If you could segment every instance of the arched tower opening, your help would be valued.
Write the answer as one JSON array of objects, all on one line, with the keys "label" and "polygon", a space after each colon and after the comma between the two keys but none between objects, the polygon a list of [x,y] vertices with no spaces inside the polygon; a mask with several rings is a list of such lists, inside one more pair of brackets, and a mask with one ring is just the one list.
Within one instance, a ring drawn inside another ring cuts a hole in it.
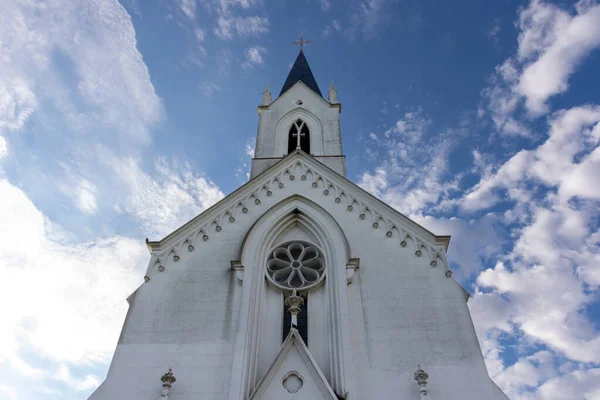
[{"label": "arched tower opening", "polygon": [[312,153],[311,152],[310,141],[310,132],[307,124],[301,119],[296,119],[290,128],[288,135],[288,154],[294,152],[298,147],[304,152],[308,154]]}]

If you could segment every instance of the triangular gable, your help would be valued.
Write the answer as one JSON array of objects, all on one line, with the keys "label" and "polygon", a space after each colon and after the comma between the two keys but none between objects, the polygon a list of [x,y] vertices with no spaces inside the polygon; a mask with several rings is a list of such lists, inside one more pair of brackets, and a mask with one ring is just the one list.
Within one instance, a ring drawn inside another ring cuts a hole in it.
[{"label": "triangular gable", "polygon": [[278,188],[290,183],[297,178],[296,182],[302,182],[315,190],[319,190],[323,195],[335,198],[335,203],[351,212],[357,213],[360,219],[376,228],[389,238],[393,237],[403,246],[411,239],[421,256],[428,256],[433,264],[438,258],[445,261],[445,253],[451,236],[437,236],[328,167],[300,150],[296,150],[233,192],[211,207],[159,241],[148,241],[147,245],[152,255],[149,268],[162,262],[169,257],[179,257],[177,253],[187,248],[199,237],[205,241],[248,211],[248,207],[264,207],[261,203],[261,198],[274,195]]},{"label": "triangular gable", "polygon": [[300,86],[306,89],[307,93],[320,101],[325,105],[331,108],[337,108],[341,111],[341,103],[331,103],[315,92],[311,88],[301,81],[297,81],[288,89],[273,101],[271,104],[258,106],[259,110],[272,108],[271,107],[281,99],[287,97],[289,93],[292,93],[295,87]]},{"label": "triangular gable", "polygon": [[292,328],[282,345],[279,353],[269,369],[251,394],[248,400],[277,400],[293,396],[297,400],[339,400],[334,392],[296,329]]}]

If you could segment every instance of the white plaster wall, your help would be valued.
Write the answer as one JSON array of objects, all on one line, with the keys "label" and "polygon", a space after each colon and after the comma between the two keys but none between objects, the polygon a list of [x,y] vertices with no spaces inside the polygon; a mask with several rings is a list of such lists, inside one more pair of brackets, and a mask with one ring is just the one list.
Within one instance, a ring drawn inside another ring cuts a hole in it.
[{"label": "white plaster wall", "polygon": [[186,245],[180,252],[180,259],[177,263],[169,256],[163,273],[152,267],[149,273],[150,281],[143,284],[137,291],[132,301],[106,381],[89,399],[122,399],[139,400],[159,397],[161,392],[160,376],[172,367],[177,379],[172,391],[172,399],[227,399],[230,384],[234,342],[239,326],[241,284],[230,269],[230,261],[239,259],[239,250],[246,232],[256,217],[256,213],[245,218],[241,217],[234,223],[224,222],[224,229],[205,243],[200,236],[193,241],[194,251],[189,252]]},{"label": "white plaster wall", "polygon": [[[244,355],[243,348],[246,326],[241,323],[248,314],[248,305],[242,302],[242,293],[250,284],[250,271],[261,266],[246,265],[243,287],[230,269],[230,261],[239,259],[242,242],[246,234],[262,214],[281,201],[298,193],[323,207],[339,224],[349,241],[353,257],[360,257],[360,267],[350,285],[344,285],[340,298],[346,385],[350,390],[348,399],[391,398],[419,399],[418,388],[412,376],[418,364],[430,374],[429,387],[432,400],[506,398],[496,390],[487,373],[462,291],[454,280],[445,276],[443,266],[431,267],[427,257],[415,257],[413,243],[401,248],[396,237],[387,238],[383,227],[373,228],[370,221],[360,219],[358,209],[349,212],[345,204],[334,202],[334,196],[324,196],[322,187],[313,188],[310,180],[286,180],[283,188],[273,188],[272,197],[262,196],[260,204],[248,204],[248,213],[237,215],[234,223],[224,222],[222,232],[209,231],[209,241],[193,238],[194,251],[181,250],[179,262],[167,259],[163,273],[152,267],[148,274],[151,280],[143,284],[134,296],[106,381],[90,399],[114,399],[143,400],[160,397],[160,376],[171,367],[177,379],[171,394],[171,400],[212,399],[231,399],[230,386],[233,379],[243,373],[234,360]],[[322,365],[328,358],[321,354],[324,347],[312,343],[324,330],[322,324],[309,327],[309,350],[316,349],[315,359]],[[320,312],[311,306],[310,313]],[[274,318],[281,319],[281,310]]]}]

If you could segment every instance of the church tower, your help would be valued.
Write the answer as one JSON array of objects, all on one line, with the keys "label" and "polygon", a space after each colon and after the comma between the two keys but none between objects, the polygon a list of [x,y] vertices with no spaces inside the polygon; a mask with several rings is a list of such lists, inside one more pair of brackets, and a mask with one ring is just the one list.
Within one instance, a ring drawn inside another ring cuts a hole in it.
[{"label": "church tower", "polygon": [[304,152],[332,169],[342,176],[346,176],[345,159],[342,150],[340,123],[341,104],[337,103],[337,92],[331,83],[327,102],[322,96],[303,51],[301,50],[282,88],[278,98],[272,103],[269,88],[264,91],[262,105],[258,107],[259,121],[255,155],[252,161],[251,179],[299,148]]},{"label": "church tower", "polygon": [[390,399],[498,400],[507,398],[489,378],[467,306],[468,294],[452,277],[446,253],[451,237],[435,235],[346,179],[340,127],[341,106],[332,82],[325,100],[301,49],[278,97],[274,101],[268,86],[262,94],[255,154],[252,163],[250,181],[160,241],[147,241],[151,256],[143,283],[127,300],[130,306],[107,378],[89,399],[253,400]]}]

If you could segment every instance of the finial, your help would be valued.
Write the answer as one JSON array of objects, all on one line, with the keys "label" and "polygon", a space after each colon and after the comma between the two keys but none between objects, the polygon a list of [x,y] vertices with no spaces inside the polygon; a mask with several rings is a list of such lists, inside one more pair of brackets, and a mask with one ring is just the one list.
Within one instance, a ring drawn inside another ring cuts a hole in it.
[{"label": "finial", "polygon": [[420,388],[420,392],[421,400],[427,400],[429,399],[426,384],[427,386],[427,380],[429,376],[425,371],[421,369],[420,365],[418,365],[417,370],[414,374],[414,378],[417,382]]},{"label": "finial", "polygon": [[333,80],[331,80],[330,85],[330,87],[328,93],[328,99],[331,104],[337,103],[337,91],[334,86]]},{"label": "finial", "polygon": [[312,43],[312,41],[305,41],[302,36],[296,41],[291,43],[294,45],[299,45],[300,47],[300,52],[303,52],[303,46],[304,46],[308,44]]},{"label": "finial", "polygon": [[269,87],[269,83],[267,83],[266,87],[262,95],[262,104],[263,106],[267,106],[271,104],[272,98],[271,91],[270,93]]},{"label": "finial", "polygon": [[163,391],[159,400],[164,400],[168,399],[169,395],[169,392],[171,388],[173,383],[176,382],[176,379],[172,372],[172,368],[169,368],[168,372],[164,374],[161,378],[163,390]]},{"label": "finial", "polygon": [[296,290],[294,289],[291,295],[287,297],[285,301],[285,305],[289,306],[288,311],[291,315],[291,328],[296,328],[298,325],[297,321],[297,317],[301,311],[301,307],[304,303],[304,299],[298,295]]}]

